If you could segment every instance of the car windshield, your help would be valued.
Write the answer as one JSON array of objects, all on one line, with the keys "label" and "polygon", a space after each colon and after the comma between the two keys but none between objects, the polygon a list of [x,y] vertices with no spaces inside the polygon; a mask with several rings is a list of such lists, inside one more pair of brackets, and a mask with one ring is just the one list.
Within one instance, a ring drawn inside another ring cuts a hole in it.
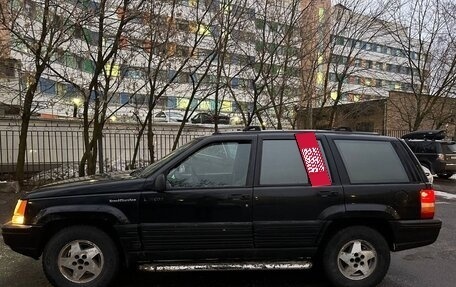
[{"label": "car windshield", "polygon": [[145,178],[149,176],[155,171],[162,166],[167,162],[181,153],[189,147],[199,141],[202,138],[197,138],[185,144],[171,152],[159,160],[156,161],[150,165],[141,170],[138,170],[132,173],[133,176],[141,177]]}]

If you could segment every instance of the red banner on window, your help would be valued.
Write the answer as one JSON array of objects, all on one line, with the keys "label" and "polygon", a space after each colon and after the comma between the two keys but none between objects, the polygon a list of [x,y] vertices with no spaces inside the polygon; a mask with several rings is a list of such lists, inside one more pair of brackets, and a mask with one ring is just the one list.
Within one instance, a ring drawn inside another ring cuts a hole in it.
[{"label": "red banner on window", "polygon": [[306,169],[312,186],[327,186],[331,184],[330,176],[319,145],[316,138],[315,133],[311,132],[306,133],[294,134]]}]

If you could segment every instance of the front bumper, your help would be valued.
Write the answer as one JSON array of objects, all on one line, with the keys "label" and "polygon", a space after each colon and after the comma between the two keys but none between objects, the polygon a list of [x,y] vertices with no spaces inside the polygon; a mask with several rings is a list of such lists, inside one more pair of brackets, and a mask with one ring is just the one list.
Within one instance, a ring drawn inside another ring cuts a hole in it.
[{"label": "front bumper", "polygon": [[389,221],[392,228],[393,236],[393,245],[392,250],[397,251],[414,248],[431,244],[436,241],[440,231],[442,224],[441,220],[405,220],[401,221]]},{"label": "front bumper", "polygon": [[2,234],[5,244],[9,246],[12,250],[21,254],[37,259],[40,257],[42,250],[42,243],[43,231],[40,226],[24,225],[15,225],[9,222],[2,226]]}]

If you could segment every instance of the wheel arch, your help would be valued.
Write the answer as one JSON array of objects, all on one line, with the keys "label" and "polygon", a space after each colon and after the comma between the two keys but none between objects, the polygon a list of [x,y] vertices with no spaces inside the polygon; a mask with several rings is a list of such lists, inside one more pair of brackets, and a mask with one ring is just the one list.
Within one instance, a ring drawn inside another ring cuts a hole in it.
[{"label": "wheel arch", "polygon": [[354,226],[362,226],[371,228],[375,230],[381,234],[385,239],[391,251],[393,248],[393,243],[394,241],[393,232],[388,220],[379,218],[359,217],[352,217],[354,218],[342,219],[337,219],[330,222],[326,227],[319,241],[318,247],[317,256],[320,256],[330,239],[339,231],[346,228]]}]

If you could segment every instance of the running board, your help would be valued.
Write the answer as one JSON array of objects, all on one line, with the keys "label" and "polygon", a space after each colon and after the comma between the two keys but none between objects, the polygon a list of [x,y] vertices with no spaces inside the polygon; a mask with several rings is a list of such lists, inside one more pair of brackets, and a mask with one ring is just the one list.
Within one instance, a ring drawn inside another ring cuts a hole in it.
[{"label": "running board", "polygon": [[160,263],[139,265],[139,270],[153,272],[196,271],[222,271],[245,270],[259,270],[282,269],[287,269],[291,270],[296,269],[310,269],[313,264],[309,261],[288,261],[284,262],[233,262],[229,263],[225,262],[221,263],[214,262],[204,263],[190,263],[186,264]]}]

